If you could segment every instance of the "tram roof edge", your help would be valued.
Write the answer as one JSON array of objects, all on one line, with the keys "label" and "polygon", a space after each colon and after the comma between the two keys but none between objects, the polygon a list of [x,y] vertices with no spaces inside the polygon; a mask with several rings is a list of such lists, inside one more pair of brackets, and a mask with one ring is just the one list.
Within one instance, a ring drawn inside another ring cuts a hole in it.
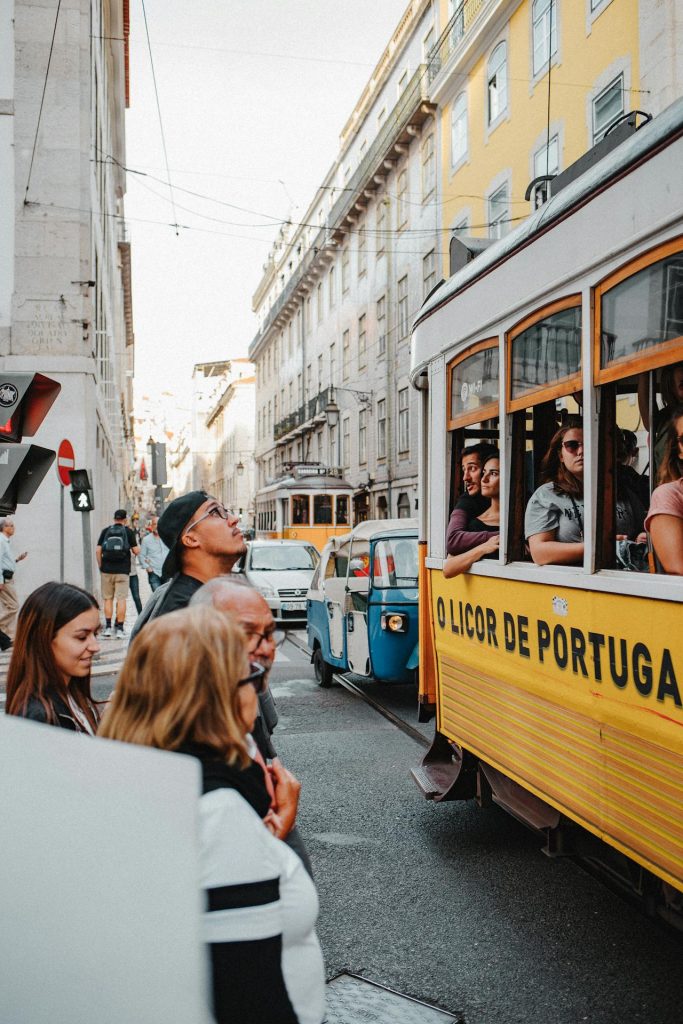
[{"label": "tram roof edge", "polygon": [[[683,132],[683,97],[678,99],[653,119],[642,125],[637,131],[548,201],[520,225],[503,238],[492,243],[478,256],[447,280],[428,297],[413,324],[413,329],[483,273],[510,256],[518,249],[569,211],[638,161],[650,150],[656,148],[670,137]],[[411,379],[423,369],[422,364],[414,364],[411,369]]]}]

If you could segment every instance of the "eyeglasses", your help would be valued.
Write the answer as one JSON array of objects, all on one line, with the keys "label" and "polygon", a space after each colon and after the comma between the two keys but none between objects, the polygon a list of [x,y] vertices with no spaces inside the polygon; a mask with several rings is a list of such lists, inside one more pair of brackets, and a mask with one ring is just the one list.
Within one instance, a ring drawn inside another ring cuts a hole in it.
[{"label": "eyeglasses", "polygon": [[209,517],[215,517],[227,520],[231,514],[223,505],[216,505],[209,509],[193,523],[188,526],[183,532],[184,536],[205,519]]},{"label": "eyeglasses", "polygon": [[250,649],[250,653],[255,652],[262,643],[273,645],[277,648],[281,647],[286,637],[285,631],[281,629],[273,628],[264,633],[259,632],[247,629],[246,631]]},{"label": "eyeglasses", "polygon": [[575,455],[580,449],[584,450],[584,443],[585,442],[573,439],[562,442],[562,446]]},{"label": "eyeglasses", "polygon": [[265,689],[265,681],[266,671],[264,667],[258,663],[254,662],[249,662],[249,675],[237,683],[238,688],[250,684],[252,685],[257,695],[263,693]]}]

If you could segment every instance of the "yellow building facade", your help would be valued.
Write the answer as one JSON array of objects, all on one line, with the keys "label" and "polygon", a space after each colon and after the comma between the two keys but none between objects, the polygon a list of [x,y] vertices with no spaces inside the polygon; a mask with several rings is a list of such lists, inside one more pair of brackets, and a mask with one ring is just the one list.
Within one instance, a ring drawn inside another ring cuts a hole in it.
[{"label": "yellow building facade", "polygon": [[454,233],[499,238],[532,212],[535,196],[525,200],[526,187],[539,175],[560,173],[589,150],[622,115],[637,109],[655,115],[680,94],[681,41],[675,0],[469,0],[439,0],[439,24],[444,28],[429,55],[430,98],[438,104],[440,121],[442,219],[445,255]]}]

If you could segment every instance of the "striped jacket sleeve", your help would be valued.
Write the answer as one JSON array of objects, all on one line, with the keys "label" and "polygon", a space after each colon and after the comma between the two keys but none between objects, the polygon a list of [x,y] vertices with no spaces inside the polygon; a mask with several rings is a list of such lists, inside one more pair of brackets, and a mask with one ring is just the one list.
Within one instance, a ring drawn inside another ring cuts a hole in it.
[{"label": "striped jacket sleeve", "polygon": [[[283,949],[286,911],[293,893],[281,891],[291,884],[291,858],[296,856],[269,833],[256,813],[233,789],[221,789],[205,794],[200,801],[200,829],[202,884],[205,891],[204,935],[209,946],[212,974],[214,1015],[219,1024],[301,1024],[313,1020],[319,1021],[322,1015],[310,1017],[309,1008],[294,1005],[298,971],[309,972],[318,965],[310,955],[310,943],[301,945],[300,952]],[[312,925],[317,911],[317,899],[311,882],[315,904]],[[310,933],[316,937],[311,924]]]}]

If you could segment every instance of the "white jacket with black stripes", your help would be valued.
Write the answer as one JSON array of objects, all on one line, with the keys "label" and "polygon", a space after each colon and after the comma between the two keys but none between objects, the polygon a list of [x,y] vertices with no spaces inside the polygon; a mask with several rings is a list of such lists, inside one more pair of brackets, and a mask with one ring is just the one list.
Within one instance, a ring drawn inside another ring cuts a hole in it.
[{"label": "white jacket with black stripes", "polygon": [[317,892],[299,857],[281,841],[272,836],[251,806],[234,789],[222,788],[208,792],[200,798],[200,843],[201,883],[207,895],[203,934],[210,948],[213,977],[214,1015],[220,1024],[321,1024],[325,1010],[323,959],[315,929],[318,912]]}]

